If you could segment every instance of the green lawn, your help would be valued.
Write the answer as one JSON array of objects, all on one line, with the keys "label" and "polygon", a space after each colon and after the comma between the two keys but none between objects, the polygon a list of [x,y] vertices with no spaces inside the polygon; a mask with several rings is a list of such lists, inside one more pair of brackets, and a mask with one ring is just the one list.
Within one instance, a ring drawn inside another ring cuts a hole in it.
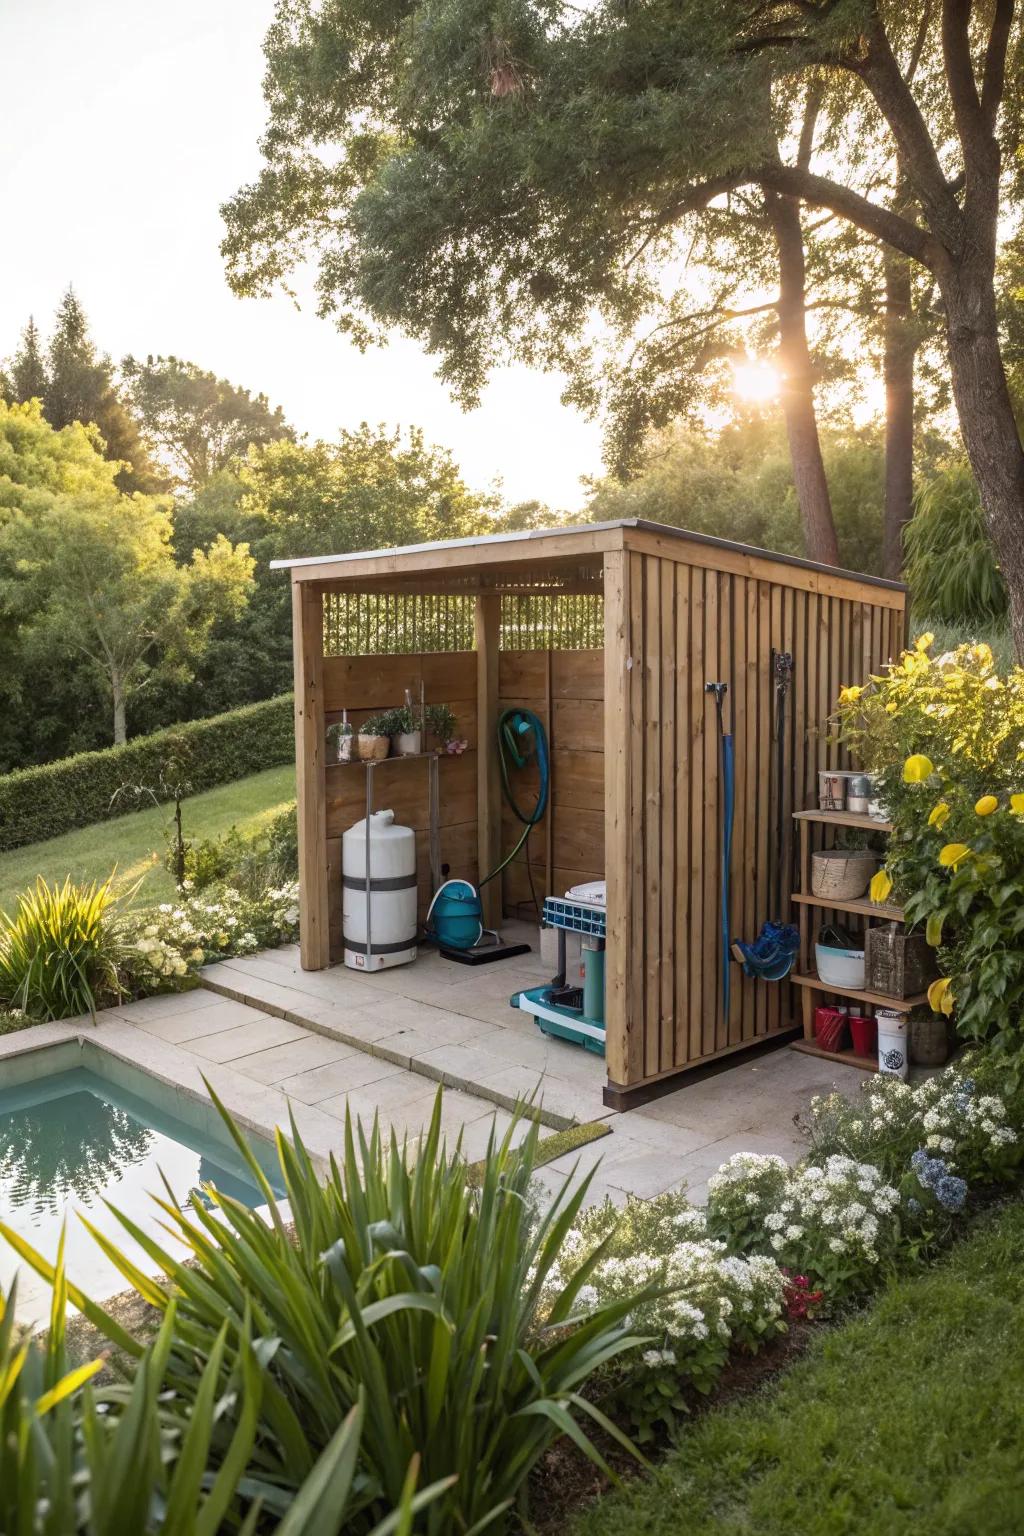
[{"label": "green lawn", "polygon": [[591,1506],[573,1528],[574,1536],[796,1536],[1015,1536],[1024,1529],[1024,1205],[988,1215],[936,1270],[892,1285],[866,1314],[826,1334],[773,1386],[697,1419],[653,1479],[634,1483]]},{"label": "green lawn", "polygon": [[[171,899],[175,887],[164,867],[165,835],[173,808],[160,805],[0,855],[0,909],[10,910],[18,894],[42,873],[49,881],[62,880],[69,873],[77,880],[105,879],[116,865],[118,884],[128,885],[142,877],[138,900],[149,902]],[[186,837],[208,837],[224,832],[233,824],[253,830],[295,798],[294,769],[290,765],[269,770],[191,798],[182,806]]]}]

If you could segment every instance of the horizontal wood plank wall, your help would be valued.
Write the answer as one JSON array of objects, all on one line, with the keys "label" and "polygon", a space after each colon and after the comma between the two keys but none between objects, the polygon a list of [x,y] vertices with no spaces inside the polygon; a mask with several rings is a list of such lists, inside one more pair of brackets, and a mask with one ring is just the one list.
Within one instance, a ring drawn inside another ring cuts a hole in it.
[{"label": "horizontal wood plank wall", "polygon": [[[407,687],[418,703],[421,680],[427,703],[449,703],[457,718],[457,733],[471,744],[461,756],[442,756],[439,766],[440,846],[442,868],[475,882],[478,877],[477,861],[476,702],[476,656],[471,652],[329,657],[323,660],[323,687],[327,723],[340,719],[343,708],[356,726],[372,714],[402,704]],[[389,758],[375,767],[374,798],[376,809],[393,809],[398,823],[413,827],[416,833],[419,914],[422,921],[430,901],[428,767],[425,759],[409,763]],[[365,816],[365,769],[354,765],[328,764],[325,773],[330,955],[333,961],[341,957],[341,840],[344,830]]]},{"label": "horizontal wood plank wall", "polygon": [[[573,884],[604,877],[604,652],[596,651],[502,651],[499,660],[499,709],[522,707],[532,710],[546,727],[551,755],[551,793],[548,813],[529,836],[530,870],[539,900],[550,894],[561,894]],[[524,852],[520,854],[503,875],[504,908],[510,915],[533,901]],[[513,788],[524,810],[534,805],[538,781],[535,767],[516,773]],[[521,835],[522,826],[506,803],[502,807],[502,851],[507,854]]]},{"label": "horizontal wood plank wall", "polygon": [[[703,690],[707,681],[727,681],[726,721],[735,749],[735,805],[731,870],[731,936],[752,940],[769,917],[789,920],[794,858],[791,811],[816,802],[818,768],[846,765],[827,722],[840,688],[878,670],[902,646],[904,618],[889,592],[876,604],[865,585],[862,600],[628,549],[622,557],[619,640],[606,605],[607,643],[622,646],[622,677],[608,660],[627,737],[622,744],[620,783],[609,781],[607,810],[629,868],[614,886],[609,928],[624,954],[609,958],[609,1079],[615,1087],[630,1087],[667,1076],[791,1028],[796,1015],[792,985],[755,982],[732,963],[728,1017],[724,1012],[720,905],[720,754],[714,698]],[[773,912],[772,876],[777,860],[778,788],[775,779],[773,649],[794,654],[793,683],[786,705],[781,912]]]}]

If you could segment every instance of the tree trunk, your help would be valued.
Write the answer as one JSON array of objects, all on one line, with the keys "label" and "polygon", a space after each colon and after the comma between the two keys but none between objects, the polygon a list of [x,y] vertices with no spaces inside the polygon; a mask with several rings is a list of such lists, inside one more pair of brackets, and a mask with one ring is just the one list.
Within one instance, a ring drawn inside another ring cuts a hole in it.
[{"label": "tree trunk", "polygon": [[910,265],[908,259],[888,247],[884,256],[885,295],[884,358],[883,370],[886,400],[885,442],[885,488],[883,538],[883,568],[885,576],[897,581],[900,577],[903,563],[903,531],[913,512],[913,490],[914,368],[916,344],[911,328],[912,304]]},{"label": "tree trunk", "polygon": [[1018,660],[1024,662],[1024,451],[1014,415],[999,347],[991,264],[982,250],[956,267],[938,273],[946,315],[953,392],[965,446],[976,479],[986,523],[1007,588],[1013,641]]},{"label": "tree trunk", "polygon": [[113,723],[114,745],[123,745],[126,741],[126,703],[119,676],[115,673],[111,679],[113,702]]},{"label": "tree trunk", "polygon": [[813,391],[814,376],[806,329],[806,277],[803,238],[798,199],[765,190],[766,207],[776,239],[780,276],[778,310],[780,336],[781,394],[795,486],[809,559],[836,567],[841,562],[817,428]]}]

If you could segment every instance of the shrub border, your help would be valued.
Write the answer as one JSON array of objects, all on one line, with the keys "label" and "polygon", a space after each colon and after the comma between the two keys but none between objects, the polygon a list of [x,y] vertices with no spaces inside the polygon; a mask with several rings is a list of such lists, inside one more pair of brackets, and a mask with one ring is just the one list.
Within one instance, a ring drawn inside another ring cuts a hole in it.
[{"label": "shrub border", "polygon": [[[181,723],[113,748],[87,752],[0,776],[0,852],[8,851],[120,816],[133,807],[110,802],[124,783],[146,784],[160,795],[161,772],[186,779],[192,793],[198,793],[291,761],[294,754],[293,695],[286,694],[207,718]],[[181,766],[171,769],[170,765],[177,758]]]}]

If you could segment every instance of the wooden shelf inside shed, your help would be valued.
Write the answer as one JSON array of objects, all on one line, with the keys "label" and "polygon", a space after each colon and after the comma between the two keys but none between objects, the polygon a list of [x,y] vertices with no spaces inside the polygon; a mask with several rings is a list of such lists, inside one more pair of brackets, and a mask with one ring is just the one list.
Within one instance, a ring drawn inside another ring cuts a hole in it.
[{"label": "wooden shelf inside shed", "polygon": [[834,911],[842,911],[878,919],[903,922],[904,914],[902,907],[889,904],[877,904],[866,898],[845,901],[837,899],[820,898],[809,894],[793,893],[792,901],[804,905]]},{"label": "wooden shelf inside shed", "polygon": [[920,994],[901,999],[889,995],[863,990],[854,989],[824,982],[814,973],[793,973],[789,976],[791,981],[801,986],[867,1003],[875,1007],[895,1009],[901,1012],[906,1012],[927,1002],[927,994]]},{"label": "wooden shelf inside shed", "polygon": [[791,1042],[790,1049],[823,1059],[854,1067],[864,1071],[875,1072],[879,1071],[877,1058],[858,1055],[854,1050],[830,1051],[825,1049],[812,1040],[800,1039]]},{"label": "wooden shelf inside shed", "polygon": [[826,826],[837,826],[886,833],[893,831],[891,822],[877,820],[865,814],[853,813],[845,811],[825,811],[811,809],[792,813],[795,820],[819,823]]}]

